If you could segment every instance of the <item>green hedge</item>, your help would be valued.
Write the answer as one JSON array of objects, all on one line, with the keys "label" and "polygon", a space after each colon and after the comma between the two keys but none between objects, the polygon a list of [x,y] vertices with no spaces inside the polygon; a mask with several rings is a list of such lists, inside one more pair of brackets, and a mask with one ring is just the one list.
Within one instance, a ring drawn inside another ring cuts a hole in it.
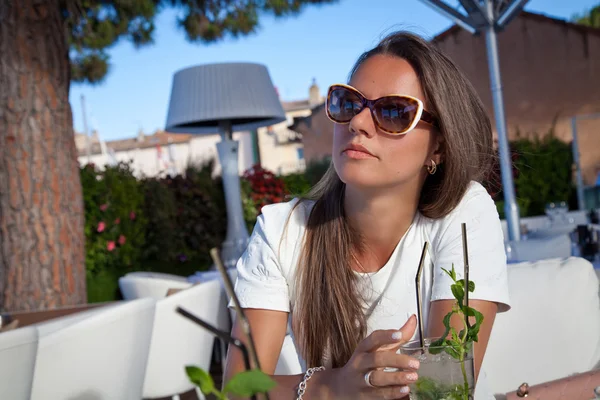
[{"label": "green hedge", "polygon": [[[212,264],[209,254],[210,248],[221,245],[226,233],[226,211],[221,178],[212,178],[213,162],[202,165],[190,166],[183,175],[173,177],[136,179],[130,165],[126,163],[105,167],[102,171],[91,164],[81,168],[85,210],[86,258],[88,284],[88,298],[89,302],[114,300],[118,295],[117,279],[130,271],[139,270],[173,273],[186,276],[207,268]],[[516,140],[510,143],[513,157],[516,193],[523,217],[543,214],[545,203],[552,201],[569,201],[572,205],[575,199],[571,173],[572,159],[570,145],[559,140],[551,132],[541,138]],[[305,173],[277,176],[271,172],[256,166],[247,171],[241,179],[242,201],[246,224],[250,233],[263,206],[306,194],[323,175],[331,163],[329,157],[308,165]],[[504,218],[503,201],[499,170],[498,165],[485,185],[496,201],[500,214]]]},{"label": "green hedge", "polygon": [[[544,215],[545,205],[550,202],[566,201],[572,209],[576,206],[576,193],[573,181],[573,162],[571,144],[566,143],[555,137],[553,129],[544,135],[536,135],[532,138],[525,138],[519,137],[509,144],[512,153],[513,175],[516,197],[521,217]],[[497,163],[492,175],[486,185],[494,198],[501,218],[504,218],[504,206],[503,193],[501,186],[499,164]]]}]

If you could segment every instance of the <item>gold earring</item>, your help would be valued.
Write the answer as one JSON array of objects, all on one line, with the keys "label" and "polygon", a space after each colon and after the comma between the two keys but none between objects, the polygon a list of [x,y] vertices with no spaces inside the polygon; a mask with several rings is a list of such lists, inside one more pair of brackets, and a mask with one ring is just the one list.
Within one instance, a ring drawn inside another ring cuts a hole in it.
[{"label": "gold earring", "polygon": [[431,175],[435,174],[437,170],[437,165],[434,160],[431,160],[431,165],[428,165],[427,168],[428,173]]}]

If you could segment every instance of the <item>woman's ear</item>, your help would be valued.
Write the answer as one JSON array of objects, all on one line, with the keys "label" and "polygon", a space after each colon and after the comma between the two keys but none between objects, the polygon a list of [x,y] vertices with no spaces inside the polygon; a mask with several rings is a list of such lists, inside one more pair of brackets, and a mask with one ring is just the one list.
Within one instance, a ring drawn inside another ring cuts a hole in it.
[{"label": "woman's ear", "polygon": [[433,160],[438,165],[444,163],[445,145],[445,141],[443,137],[440,133],[436,133],[432,145],[432,149],[429,158]]}]

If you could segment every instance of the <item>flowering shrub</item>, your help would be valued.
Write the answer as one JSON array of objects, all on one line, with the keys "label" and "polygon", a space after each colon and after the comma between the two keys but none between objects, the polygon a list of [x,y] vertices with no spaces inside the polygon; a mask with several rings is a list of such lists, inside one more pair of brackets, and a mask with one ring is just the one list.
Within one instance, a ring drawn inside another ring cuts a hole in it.
[{"label": "flowering shrub", "polygon": [[264,205],[276,203],[283,201],[287,193],[282,179],[278,177],[272,172],[265,169],[258,165],[255,165],[246,171],[243,176],[243,179],[247,180],[250,184],[251,193],[250,196],[254,203],[256,208],[257,215],[259,215],[261,209]]},{"label": "flowering shrub", "polygon": [[102,293],[100,289],[96,290],[96,284],[105,278],[115,282],[113,289],[105,290],[116,290],[116,278],[124,274],[134,266],[139,264],[145,243],[146,223],[143,213],[144,196],[140,183],[133,175],[130,165],[124,162],[112,167],[108,166],[105,170],[100,171],[93,165],[87,165],[80,170],[81,181],[84,189],[83,195],[85,214],[86,260],[86,268],[88,279],[88,293],[92,294],[88,300],[104,300],[104,297],[114,297],[112,293]]}]

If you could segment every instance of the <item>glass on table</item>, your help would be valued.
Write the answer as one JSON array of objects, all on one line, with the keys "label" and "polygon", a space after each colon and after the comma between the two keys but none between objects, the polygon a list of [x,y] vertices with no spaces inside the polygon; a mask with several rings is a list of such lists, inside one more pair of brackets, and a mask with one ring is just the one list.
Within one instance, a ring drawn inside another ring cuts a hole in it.
[{"label": "glass on table", "polygon": [[456,350],[447,346],[434,347],[430,345],[435,339],[425,339],[423,348],[418,340],[410,342],[400,347],[399,352],[420,360],[420,367],[418,371],[419,378],[414,384],[410,385],[410,400],[472,400],[475,386],[473,354],[471,349],[460,356]]}]

